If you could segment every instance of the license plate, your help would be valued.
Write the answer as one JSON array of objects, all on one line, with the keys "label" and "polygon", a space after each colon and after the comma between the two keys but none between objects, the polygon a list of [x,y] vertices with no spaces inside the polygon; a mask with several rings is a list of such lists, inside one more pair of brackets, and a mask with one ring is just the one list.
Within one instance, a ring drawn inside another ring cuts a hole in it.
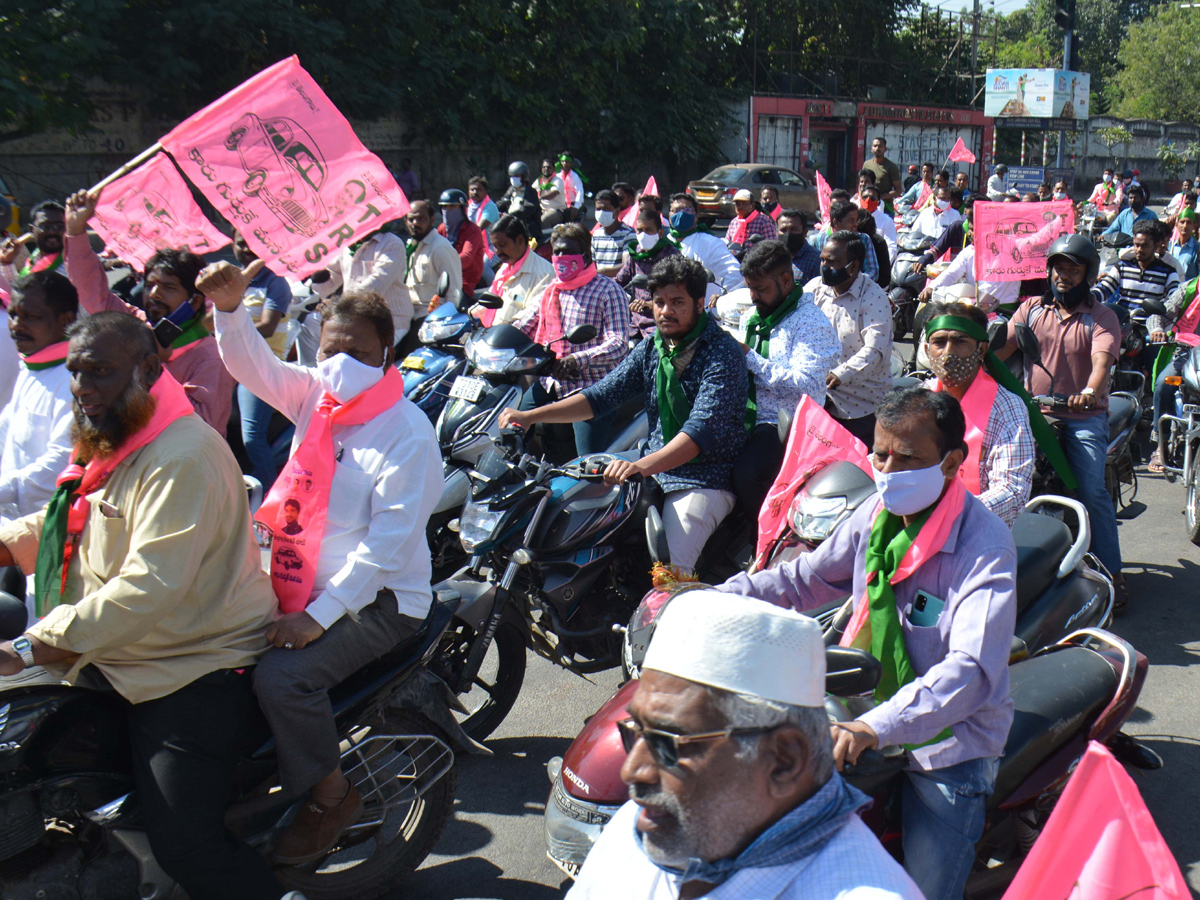
[{"label": "license plate", "polygon": [[472,403],[478,403],[488,389],[488,382],[482,378],[470,376],[457,376],[451,387],[449,393],[451,397],[465,400]]},{"label": "license plate", "polygon": [[416,356],[408,356],[401,362],[401,368],[409,370],[422,371],[425,369],[425,362],[424,358]]},{"label": "license plate", "polygon": [[1200,405],[1192,404],[1185,404],[1183,407],[1183,411],[1184,415],[1196,414],[1200,414]]}]

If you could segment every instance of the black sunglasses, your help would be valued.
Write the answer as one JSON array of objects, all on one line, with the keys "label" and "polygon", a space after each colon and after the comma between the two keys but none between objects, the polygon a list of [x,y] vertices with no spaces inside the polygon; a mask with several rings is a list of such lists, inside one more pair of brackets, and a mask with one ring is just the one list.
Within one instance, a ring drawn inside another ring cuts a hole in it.
[{"label": "black sunglasses", "polygon": [[630,718],[617,722],[617,728],[626,753],[631,753],[639,738],[644,739],[654,761],[663,768],[674,769],[678,767],[682,746],[689,744],[712,741],[735,736],[747,736],[766,733],[774,730],[780,726],[752,727],[735,727],[731,726],[719,731],[682,735],[650,728],[645,728]]}]

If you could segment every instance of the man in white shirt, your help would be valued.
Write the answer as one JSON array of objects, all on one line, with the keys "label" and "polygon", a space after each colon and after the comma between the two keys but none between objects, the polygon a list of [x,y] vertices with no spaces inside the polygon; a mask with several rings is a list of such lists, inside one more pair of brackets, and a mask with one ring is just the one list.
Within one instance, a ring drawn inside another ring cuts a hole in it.
[{"label": "man in white shirt", "polygon": [[913,225],[911,233],[918,236],[922,235],[936,241],[941,235],[944,229],[957,223],[962,218],[960,213],[951,206],[952,199],[950,187],[939,186],[935,189],[933,202],[921,211]]},{"label": "man in white shirt", "polygon": [[[392,315],[380,296],[372,293],[345,293],[322,303],[321,343],[316,370],[279,361],[259,334],[241,302],[244,290],[260,263],[254,262],[244,272],[226,262],[207,268],[198,285],[216,308],[215,323],[221,355],[234,377],[297,424],[292,458],[322,449],[304,441],[327,427],[337,454],[327,461],[332,477],[320,491],[321,465],[312,467],[313,477],[301,485],[288,485],[290,466],[280,474],[262,509],[284,494],[300,494],[300,524],[311,549],[289,550],[299,580],[305,551],[317,554],[311,592],[302,608],[284,613],[266,632],[272,645],[255,670],[255,692],[275,735],[282,787],[288,794],[311,796],[275,847],[274,860],[293,867],[321,857],[362,813],[362,799],[340,770],[338,735],[327,691],[416,632],[431,609],[431,560],[424,530],[443,488],[440,451],[432,426],[423,412],[394,388]],[[285,543],[266,521],[255,522],[261,539]],[[365,404],[378,411],[362,420],[342,414]],[[282,602],[287,595],[273,570],[275,592]],[[326,515],[312,518],[326,497]]]},{"label": "man in white shirt", "polygon": [[565,222],[578,221],[582,216],[585,203],[585,193],[581,176],[573,170],[575,161],[571,152],[563,150],[558,157],[560,168],[556,174],[563,186],[563,197],[566,206],[565,215]]},{"label": "man in white shirt", "polygon": [[989,177],[986,189],[987,199],[993,201],[1003,201],[1009,189],[1007,181],[1007,176],[1008,170],[1005,164],[1000,164],[995,167],[993,175]]},{"label": "man in white shirt", "polygon": [[684,256],[698,261],[713,274],[716,282],[710,282],[706,294],[710,306],[714,305],[716,297],[745,286],[739,263],[723,240],[707,232],[698,230],[698,210],[695,199],[689,194],[680,192],[670,196],[670,235],[678,242],[680,251]]},{"label": "man in white shirt", "polygon": [[677,594],[661,612],[626,719],[617,725],[628,755],[620,772],[632,798],[607,822],[566,900],[677,900],[681,898],[803,900],[922,900],[920,891],[856,814],[871,801],[834,771],[831,730],[824,706],[825,657],[820,627],[812,618],[760,601],[705,589]]},{"label": "man in white shirt", "polygon": [[449,276],[449,289],[462,289],[463,283],[461,260],[453,244],[434,228],[434,213],[430,202],[422,200],[413,202],[406,217],[406,224],[411,237],[407,243],[408,262],[405,283],[410,290],[412,316],[407,335],[396,335],[400,348],[401,359],[418,345],[417,335],[424,318],[439,302],[437,290],[438,281],[444,272]]},{"label": "man in white shirt", "polygon": [[541,164],[541,174],[536,184],[542,212],[541,224],[545,232],[554,226],[565,222],[567,203],[565,197],[565,184],[559,174],[555,172],[553,161],[545,158]]},{"label": "man in white shirt", "polygon": [[[11,520],[40,511],[55,493],[57,477],[68,464],[72,445],[71,428],[74,421],[70,388],[71,375],[66,369],[67,342],[66,329],[77,318],[78,294],[66,276],[58,272],[40,271],[17,281],[11,288],[9,312],[9,332],[22,361],[12,397],[0,413],[0,519]],[[31,621],[36,621],[33,602],[33,579],[28,579],[26,599]]]},{"label": "man in white shirt", "polygon": [[405,284],[407,253],[404,242],[397,236],[389,232],[377,231],[363,240],[346,247],[328,266],[331,277],[325,282],[317,285],[318,293],[325,299],[340,287],[344,292],[360,292],[371,291],[382,295],[392,313],[394,330],[398,340],[407,333],[414,315],[413,299]]},{"label": "man in white shirt", "polygon": [[554,270],[550,263],[532,249],[522,220],[506,213],[490,229],[490,237],[496,252],[497,271],[488,291],[504,300],[504,306],[489,317],[484,309],[475,314],[487,324],[510,324],[525,313],[539,305],[545,289],[554,278]]}]

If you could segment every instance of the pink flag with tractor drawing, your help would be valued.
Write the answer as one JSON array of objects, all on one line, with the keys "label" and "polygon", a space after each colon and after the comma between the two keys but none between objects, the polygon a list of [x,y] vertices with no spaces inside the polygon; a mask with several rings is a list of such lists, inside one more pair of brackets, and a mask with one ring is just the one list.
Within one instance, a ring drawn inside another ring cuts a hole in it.
[{"label": "pink flag with tractor drawing", "polygon": [[974,267],[976,280],[999,282],[1045,277],[1048,250],[1057,237],[1074,232],[1074,208],[1069,200],[1061,201],[1008,203],[978,201],[973,206],[973,240],[975,247]]},{"label": "pink flag with tractor drawing", "polygon": [[348,122],[294,56],[269,67],[180,124],[160,141],[190,180],[245,237],[251,249],[279,273],[299,278],[321,269],[345,247],[408,212],[409,203],[382,161],[362,145]]},{"label": "pink flag with tractor drawing", "polygon": [[165,154],[159,153],[138,168],[104,186],[91,224],[104,240],[107,248],[140,272],[148,261],[159,249],[184,248],[198,254],[204,254],[228,245],[231,241],[207,219],[196,202],[186,182]]}]

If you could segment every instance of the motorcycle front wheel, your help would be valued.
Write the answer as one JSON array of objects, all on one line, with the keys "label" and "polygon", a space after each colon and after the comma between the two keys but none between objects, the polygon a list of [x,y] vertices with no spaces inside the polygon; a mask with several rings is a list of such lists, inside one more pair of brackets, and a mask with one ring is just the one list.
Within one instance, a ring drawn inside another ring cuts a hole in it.
[{"label": "motorcycle front wheel", "polygon": [[[392,890],[418,867],[434,848],[452,814],[457,784],[457,768],[452,766],[419,797],[388,811],[379,825],[347,836],[325,857],[316,864],[302,867],[276,869],[275,874],[286,889],[298,891],[310,900],[373,900]],[[388,708],[370,726],[372,734],[395,735],[430,735],[449,745],[450,739],[428,719],[411,711]],[[422,760],[402,758],[399,754],[395,760],[374,761],[375,767],[387,775],[403,779]],[[359,784],[359,790],[365,794],[366,784]]]},{"label": "motorcycle front wheel", "polygon": [[1186,526],[1189,539],[1194,545],[1200,546],[1200,462],[1193,461],[1191,472],[1187,475],[1185,516]]},{"label": "motorcycle front wheel", "polygon": [[[501,621],[494,634],[492,642],[469,691],[459,694],[459,699],[468,711],[465,717],[457,710],[455,714],[465,732],[475,741],[482,741],[498,728],[511,710],[521,690],[527,664],[525,635],[522,627],[506,617]],[[444,636],[434,668],[448,684],[456,685],[477,636],[475,630],[467,623],[455,620]]]}]

